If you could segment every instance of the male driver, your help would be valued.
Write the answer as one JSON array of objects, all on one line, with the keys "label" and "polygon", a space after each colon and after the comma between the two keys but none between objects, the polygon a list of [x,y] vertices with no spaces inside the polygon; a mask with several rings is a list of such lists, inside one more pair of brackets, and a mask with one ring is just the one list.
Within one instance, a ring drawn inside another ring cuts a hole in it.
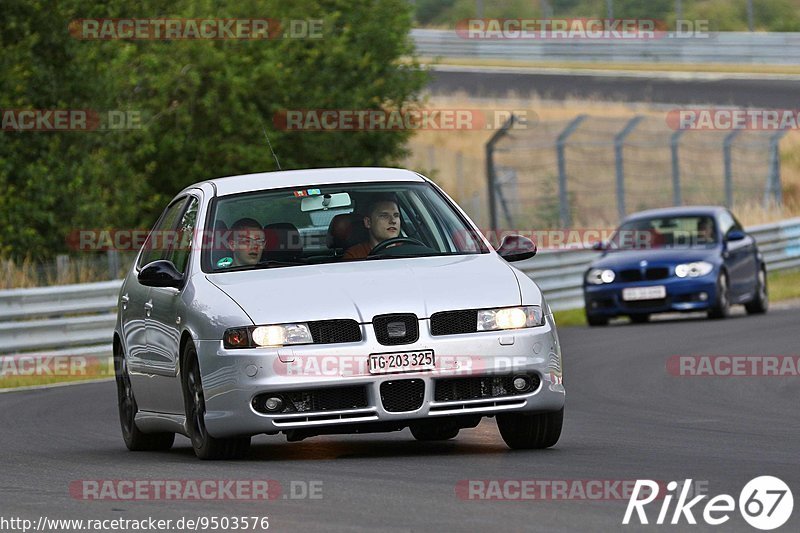
[{"label": "male driver", "polygon": [[265,235],[262,226],[255,220],[251,218],[243,218],[236,221],[230,229],[230,235],[228,240],[228,244],[233,254],[232,261],[228,260],[224,262],[227,264],[219,263],[215,266],[229,266],[233,267],[238,266],[255,265],[260,261],[265,244]]},{"label": "male driver", "polygon": [[400,215],[398,206],[394,198],[376,198],[368,205],[367,214],[363,219],[363,223],[369,234],[368,240],[350,247],[345,252],[343,258],[347,260],[366,258],[371,250],[380,243],[386,240],[400,236]]},{"label": "male driver", "polygon": [[710,217],[702,217],[697,224],[697,239],[699,244],[708,244],[716,242],[714,227],[714,223]]}]

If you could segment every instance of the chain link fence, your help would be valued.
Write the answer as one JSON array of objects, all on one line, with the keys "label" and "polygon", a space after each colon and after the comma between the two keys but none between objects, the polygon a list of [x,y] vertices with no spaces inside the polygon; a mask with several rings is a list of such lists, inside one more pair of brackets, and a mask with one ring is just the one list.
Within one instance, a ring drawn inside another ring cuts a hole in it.
[{"label": "chain link fence", "polygon": [[486,143],[489,216],[490,228],[595,227],[602,224],[613,226],[628,214],[645,209],[681,205],[713,204],[731,207],[760,206],[766,209],[781,204],[781,189],[779,143],[785,131],[675,131],[662,119],[647,116],[605,117],[580,115],[569,120],[520,124],[513,118]]}]

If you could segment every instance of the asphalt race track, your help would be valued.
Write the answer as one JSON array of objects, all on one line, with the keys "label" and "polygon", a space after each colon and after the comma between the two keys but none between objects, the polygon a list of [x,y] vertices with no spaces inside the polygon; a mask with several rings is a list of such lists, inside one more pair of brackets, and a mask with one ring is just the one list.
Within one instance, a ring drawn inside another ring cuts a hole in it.
[{"label": "asphalt race track", "polygon": [[[800,520],[800,383],[797,377],[678,377],[669,375],[664,367],[670,355],[727,355],[798,354],[799,320],[795,310],[781,310],[757,317],[737,316],[724,321],[684,318],[641,325],[620,324],[598,329],[562,328],[561,333],[568,398],[564,433],[557,447],[544,451],[509,451],[500,439],[493,420],[485,420],[475,430],[463,430],[455,440],[438,443],[416,443],[408,431],[389,434],[319,437],[287,444],[283,436],[258,436],[248,460],[237,462],[201,462],[195,458],[187,439],[179,437],[171,453],[128,453],[120,436],[114,386],[111,382],[0,394],[2,464],[0,468],[2,515],[29,518],[139,518],[174,519],[203,516],[269,516],[270,531],[372,531],[376,528],[411,531],[626,531],[670,529],[684,531],[754,531],[735,510],[725,526],[715,528],[702,524],[702,501],[695,526],[620,526],[627,501],[484,501],[459,499],[455,489],[459,480],[518,479],[557,480],[695,480],[706,482],[709,495],[730,494],[736,499],[747,481],[761,475],[777,475],[794,490],[795,513],[779,531],[796,531]],[[322,499],[279,498],[271,501],[84,501],[70,496],[69,482],[87,479],[266,479],[279,481],[287,497],[292,482],[322,481]],[[655,520],[661,503],[648,507],[650,522]]]},{"label": "asphalt race track", "polygon": [[606,101],[693,105],[709,104],[793,109],[797,108],[800,83],[797,79],[749,79],[738,77],[713,76],[708,79],[684,79],[652,78],[644,76],[624,76],[573,74],[555,74],[523,72],[512,72],[468,71],[459,71],[440,70],[432,72],[432,78],[428,88],[433,94],[448,94],[463,92],[474,97],[487,97],[502,98],[512,94],[523,97],[537,94],[544,99],[560,100],[567,99],[594,99]]}]

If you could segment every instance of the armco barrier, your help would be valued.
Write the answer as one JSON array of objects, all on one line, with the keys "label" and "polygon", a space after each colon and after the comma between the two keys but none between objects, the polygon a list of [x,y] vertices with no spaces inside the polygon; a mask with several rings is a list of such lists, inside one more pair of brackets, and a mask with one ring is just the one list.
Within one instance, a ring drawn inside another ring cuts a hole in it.
[{"label": "armco barrier", "polygon": [[[110,354],[116,304],[121,280],[107,282],[0,291],[0,355],[30,352],[51,355],[93,355]],[[565,250],[561,251],[542,251],[534,258],[515,264],[541,287],[552,309],[562,310],[582,307],[582,277],[589,263],[601,253],[591,250]],[[771,271],[800,267],[800,217],[776,223],[751,227],[748,231],[757,241]]]},{"label": "armco barrier", "polygon": [[691,64],[703,63],[800,65],[800,33],[794,32],[769,33],[759,32],[719,32],[704,38],[668,38],[626,41],[616,40],[548,40],[524,39],[491,40],[487,39],[464,39],[453,30],[413,29],[411,35],[420,56],[434,58],[463,58],[509,60],[540,62],[666,63]]}]

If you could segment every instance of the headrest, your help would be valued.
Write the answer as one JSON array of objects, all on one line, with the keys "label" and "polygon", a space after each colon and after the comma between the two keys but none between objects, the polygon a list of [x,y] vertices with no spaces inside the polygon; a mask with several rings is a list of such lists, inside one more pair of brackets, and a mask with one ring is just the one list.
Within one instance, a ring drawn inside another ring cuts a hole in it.
[{"label": "headrest", "polygon": [[262,255],[262,260],[291,261],[296,259],[301,255],[303,246],[301,240],[299,231],[295,225],[286,222],[267,224],[264,228],[265,245]]},{"label": "headrest", "polygon": [[368,233],[363,224],[363,216],[353,213],[337,214],[331,221],[328,229],[327,246],[332,249],[345,249],[357,244],[368,240]]}]

